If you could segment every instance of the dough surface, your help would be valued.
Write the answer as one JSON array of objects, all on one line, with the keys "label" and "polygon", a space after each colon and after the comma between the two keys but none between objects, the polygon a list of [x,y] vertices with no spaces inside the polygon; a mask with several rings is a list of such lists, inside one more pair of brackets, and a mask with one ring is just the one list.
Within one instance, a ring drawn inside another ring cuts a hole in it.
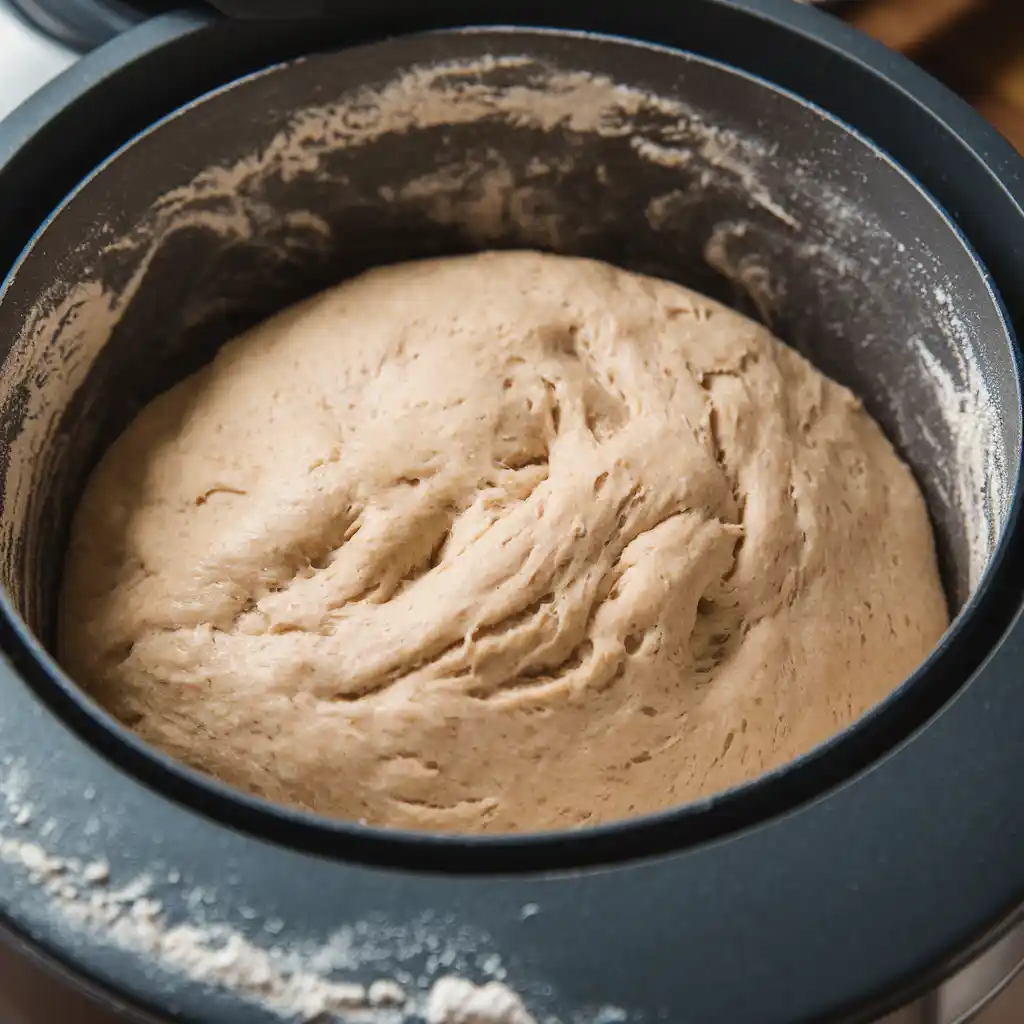
[{"label": "dough surface", "polygon": [[754,322],[680,286],[584,260],[513,251],[421,262],[375,270],[288,310],[225,346],[210,365],[153,401],[108,451],[90,481],[74,522],[64,582],[61,657],[71,676],[147,741],[226,782],[269,799],[371,824],[451,832],[504,832],[575,827],[656,811],[742,782],[799,755],[847,725],[895,688],[931,650],[949,621],[925,505],[912,475],[857,400]]}]

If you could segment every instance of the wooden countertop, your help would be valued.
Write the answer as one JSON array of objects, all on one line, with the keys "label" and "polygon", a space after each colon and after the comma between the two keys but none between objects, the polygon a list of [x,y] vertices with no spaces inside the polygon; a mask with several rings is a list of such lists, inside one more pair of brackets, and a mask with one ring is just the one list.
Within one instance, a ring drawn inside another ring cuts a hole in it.
[{"label": "wooden countertop", "polygon": [[1024,0],[851,0],[843,15],[845,20],[895,49],[900,50],[973,104],[1017,149],[1024,153]]}]

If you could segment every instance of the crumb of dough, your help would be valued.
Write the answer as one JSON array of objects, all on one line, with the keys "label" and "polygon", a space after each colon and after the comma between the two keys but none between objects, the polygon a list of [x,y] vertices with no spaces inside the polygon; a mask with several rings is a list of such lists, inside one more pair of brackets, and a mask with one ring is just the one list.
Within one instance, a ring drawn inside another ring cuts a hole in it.
[{"label": "crumb of dough", "polygon": [[259,796],[331,816],[417,830],[496,833],[577,827],[656,811],[741,783],[797,756],[840,730],[893,690],[929,652],[949,623],[929,519],[916,481],[857,399],[755,323],[688,289],[590,260],[505,251],[377,268],[286,311],[224,346],[210,365],[151,402],[108,451],[89,482],[73,526],[63,594],[61,657],[72,677],[145,740],[207,773]]}]

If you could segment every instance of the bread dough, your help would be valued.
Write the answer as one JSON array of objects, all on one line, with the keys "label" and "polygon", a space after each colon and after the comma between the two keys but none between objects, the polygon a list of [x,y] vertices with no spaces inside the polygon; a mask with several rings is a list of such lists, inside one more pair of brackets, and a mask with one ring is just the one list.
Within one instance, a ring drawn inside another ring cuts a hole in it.
[{"label": "bread dough", "polygon": [[491,833],[575,827],[656,811],[745,781],[810,749],[884,698],[930,651],[949,621],[924,502],[911,473],[855,398],[754,322],[680,286],[579,259],[509,251],[406,264],[372,271],[280,314],[224,347],[209,366],[153,401],[110,449],[92,477],[74,522],[63,595],[62,658],[70,674],[145,740],[237,788],[327,815],[410,829]]}]

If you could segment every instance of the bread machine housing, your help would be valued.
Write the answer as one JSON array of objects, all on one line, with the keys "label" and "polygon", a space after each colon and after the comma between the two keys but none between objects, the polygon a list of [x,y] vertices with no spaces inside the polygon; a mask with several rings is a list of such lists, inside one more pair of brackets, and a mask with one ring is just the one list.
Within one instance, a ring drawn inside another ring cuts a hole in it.
[{"label": "bread machine housing", "polygon": [[[781,1024],[872,1019],[906,1005],[1001,937],[1024,897],[1023,812],[1014,781],[1024,773],[1020,548],[1017,503],[1021,442],[1020,367],[1014,332],[1024,321],[1024,187],[1019,159],[971,111],[915,69],[821,14],[781,0],[696,0],[684,6],[594,4],[578,13],[498,0],[486,12],[466,3],[349,12],[337,19],[233,22],[201,14],[166,15],[140,25],[88,56],[0,125],[0,264],[9,275],[0,298],[2,453],[0,679],[0,909],[8,936],[64,985],[90,990],[104,1013],[213,1022],[458,1020],[455,984],[492,985],[487,1021]],[[512,244],[581,254],[682,281],[752,313],[862,397],[919,475],[934,519],[955,623],[931,658],[888,701],[833,741],[787,768],[716,798],[637,821],[570,833],[477,839],[396,833],[318,819],[244,797],[147,749],[79,692],[46,653],[70,511],[103,445],[149,397],[204,361],[223,339],[296,298],[375,263]],[[584,119],[570,85],[585,80],[601,116]],[[460,91],[470,86],[488,102],[466,117]]]}]

